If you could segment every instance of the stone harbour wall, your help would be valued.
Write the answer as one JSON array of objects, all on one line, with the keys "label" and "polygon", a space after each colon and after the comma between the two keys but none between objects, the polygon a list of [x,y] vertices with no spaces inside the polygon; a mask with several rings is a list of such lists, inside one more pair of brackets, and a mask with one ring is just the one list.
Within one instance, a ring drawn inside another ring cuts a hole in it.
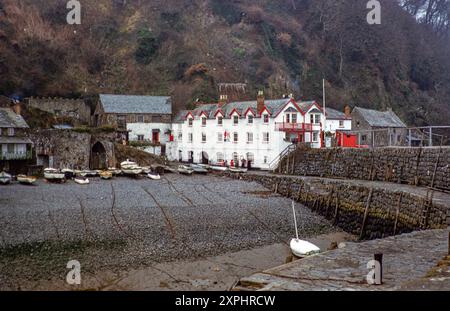
[{"label": "stone harbour wall", "polygon": [[367,149],[310,149],[302,148],[283,158],[277,170],[278,173],[305,176],[313,176],[380,181],[384,181],[439,188],[450,190],[450,146],[441,148],[384,148],[371,150]]},{"label": "stone harbour wall", "polygon": [[406,192],[374,187],[374,188],[347,183],[343,181],[329,180],[317,178],[285,177],[250,173],[242,174],[223,173],[225,176],[260,183],[275,193],[291,198],[330,220],[337,226],[349,233],[355,234],[363,240],[375,239],[425,229],[441,229],[447,227],[446,222],[448,207],[434,202],[430,190],[430,196],[426,197]]}]

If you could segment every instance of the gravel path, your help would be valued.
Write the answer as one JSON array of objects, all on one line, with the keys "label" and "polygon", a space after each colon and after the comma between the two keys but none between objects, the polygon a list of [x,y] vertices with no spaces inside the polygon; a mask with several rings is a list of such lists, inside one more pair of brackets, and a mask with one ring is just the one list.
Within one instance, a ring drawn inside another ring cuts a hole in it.
[{"label": "gravel path", "polygon": [[[15,185],[0,187],[0,287],[13,288],[17,278],[35,279],[64,274],[67,262],[72,259],[78,259],[87,270],[139,267],[180,259],[202,258],[277,243],[287,243],[294,233],[290,200],[272,194],[260,185],[211,176],[200,176],[186,177],[178,175],[166,175],[161,181],[141,180],[118,178],[110,182],[92,178],[90,186],[82,186],[69,182],[65,184],[51,184],[41,181],[34,187]],[[300,232],[305,238],[336,231],[329,222],[297,203]]]}]

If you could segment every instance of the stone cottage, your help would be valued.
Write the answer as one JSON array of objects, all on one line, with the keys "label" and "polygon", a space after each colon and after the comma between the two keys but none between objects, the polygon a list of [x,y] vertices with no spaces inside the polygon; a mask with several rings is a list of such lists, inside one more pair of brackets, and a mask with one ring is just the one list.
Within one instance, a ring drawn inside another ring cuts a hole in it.
[{"label": "stone cottage", "polygon": [[407,136],[407,127],[399,117],[390,108],[386,111],[380,111],[356,107],[352,110],[352,130],[358,137],[358,145],[373,147],[398,146],[403,146],[406,144]]}]

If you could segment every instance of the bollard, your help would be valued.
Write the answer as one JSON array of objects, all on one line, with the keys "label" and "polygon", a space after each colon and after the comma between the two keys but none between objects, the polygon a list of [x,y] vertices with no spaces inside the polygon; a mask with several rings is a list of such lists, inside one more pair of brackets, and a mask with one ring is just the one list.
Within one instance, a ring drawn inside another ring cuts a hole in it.
[{"label": "bollard", "polygon": [[375,261],[377,261],[380,265],[380,270],[378,271],[380,275],[379,276],[379,283],[376,285],[382,285],[383,283],[383,254],[375,254],[374,257]]}]

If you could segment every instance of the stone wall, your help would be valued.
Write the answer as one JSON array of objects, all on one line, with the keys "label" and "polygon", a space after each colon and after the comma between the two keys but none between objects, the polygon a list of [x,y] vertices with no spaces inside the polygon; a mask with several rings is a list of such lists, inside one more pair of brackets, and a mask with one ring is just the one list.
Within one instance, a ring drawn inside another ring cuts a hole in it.
[{"label": "stone wall", "polygon": [[308,207],[319,214],[334,222],[335,225],[350,233],[357,235],[362,239],[375,239],[425,229],[437,229],[446,228],[446,222],[448,207],[433,200],[431,194],[428,198],[408,192],[390,190],[376,187],[372,188],[348,183],[343,181],[329,180],[317,178],[286,177],[258,174],[241,174],[222,173],[226,176],[260,183],[275,193],[288,197]]},{"label": "stone wall", "polygon": [[32,97],[25,100],[26,105],[55,115],[58,117],[68,117],[78,121],[78,124],[73,125],[89,125],[91,122],[91,108],[87,105],[83,99],[76,99],[54,98],[36,98]]},{"label": "stone wall", "polygon": [[422,186],[431,186],[450,190],[450,147],[441,148],[397,148],[363,149],[300,149],[284,158],[278,169],[278,173],[286,173],[290,175],[313,176],[367,180],[385,181]]}]

